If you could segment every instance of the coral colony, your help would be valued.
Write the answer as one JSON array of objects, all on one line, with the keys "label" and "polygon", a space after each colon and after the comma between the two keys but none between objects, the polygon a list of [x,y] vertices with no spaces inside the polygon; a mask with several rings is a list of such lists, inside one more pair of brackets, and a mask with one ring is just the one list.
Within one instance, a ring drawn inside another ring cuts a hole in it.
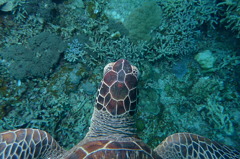
[{"label": "coral colony", "polygon": [[[95,0],[91,1],[75,0],[65,0],[61,1],[51,0],[40,1],[36,0],[0,0],[0,109],[0,132],[8,130],[23,128],[37,128],[49,132],[63,147],[68,149],[80,141],[87,134],[98,84],[102,77],[102,69],[107,63],[116,61],[123,58],[128,60],[140,70],[138,102],[138,110],[134,117],[136,118],[137,134],[142,140],[153,148],[169,135],[178,132],[189,132],[199,134],[233,147],[239,148],[240,138],[240,96],[240,67],[239,42],[240,30],[240,0],[203,0],[190,0],[186,1],[176,0],[132,0],[121,2],[117,0]],[[66,136],[63,140],[61,136]]]}]

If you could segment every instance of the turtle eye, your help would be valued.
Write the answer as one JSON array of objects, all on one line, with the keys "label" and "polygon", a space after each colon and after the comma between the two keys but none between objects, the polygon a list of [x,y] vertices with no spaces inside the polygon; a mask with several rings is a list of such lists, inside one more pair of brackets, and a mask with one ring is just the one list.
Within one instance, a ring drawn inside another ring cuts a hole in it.
[{"label": "turtle eye", "polygon": [[132,74],[137,77],[137,80],[140,76],[140,73],[138,69],[136,68],[138,67],[132,66]]},{"label": "turtle eye", "polygon": [[104,75],[113,69],[114,62],[113,64],[113,62],[108,64],[104,67],[103,75],[104,73]]}]

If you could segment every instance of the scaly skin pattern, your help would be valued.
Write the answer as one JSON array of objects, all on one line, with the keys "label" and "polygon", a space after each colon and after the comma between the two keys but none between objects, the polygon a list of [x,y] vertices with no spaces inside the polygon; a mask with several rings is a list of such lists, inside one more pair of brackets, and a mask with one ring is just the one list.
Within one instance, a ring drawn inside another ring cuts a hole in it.
[{"label": "scaly skin pattern", "polygon": [[167,137],[161,144],[157,146],[154,150],[160,156],[165,159],[240,159],[240,152],[235,149],[232,148],[222,144],[218,143],[207,138],[202,136],[190,133],[177,133]]},{"label": "scaly skin pattern", "polygon": [[13,130],[4,132],[0,134],[0,159],[21,159],[46,158],[49,156],[56,157],[60,154],[64,153],[64,151],[52,137],[46,132],[41,130],[35,129],[20,129],[16,130]]},{"label": "scaly skin pattern", "polygon": [[0,133],[0,159],[30,159],[34,158],[41,159],[240,159],[240,152],[234,149],[210,140],[210,139],[195,134],[187,133],[177,133],[168,137],[153,150],[136,137],[136,132],[135,123],[133,116],[135,112],[137,100],[137,85],[139,73],[137,68],[133,66],[126,60],[121,59],[113,63],[106,65],[104,69],[104,76],[101,82],[96,100],[89,130],[84,139],[72,149],[68,151],[63,150],[58,144],[47,132],[36,129],[19,129]]}]

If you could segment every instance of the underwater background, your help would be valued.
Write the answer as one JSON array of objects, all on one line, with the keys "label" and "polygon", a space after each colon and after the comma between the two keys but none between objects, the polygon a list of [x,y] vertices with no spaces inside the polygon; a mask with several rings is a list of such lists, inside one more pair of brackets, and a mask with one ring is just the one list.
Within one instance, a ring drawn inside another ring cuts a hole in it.
[{"label": "underwater background", "polygon": [[240,57],[240,0],[28,0],[0,0],[0,132],[12,129],[25,128],[38,128],[48,132],[65,148],[70,148],[82,140],[88,130],[98,85],[101,81],[104,66],[121,58],[125,58],[138,68],[141,74],[138,86],[139,92],[138,110],[135,116],[138,136],[146,143],[153,148],[168,136],[177,132],[188,132],[195,133],[236,148],[240,148]]}]

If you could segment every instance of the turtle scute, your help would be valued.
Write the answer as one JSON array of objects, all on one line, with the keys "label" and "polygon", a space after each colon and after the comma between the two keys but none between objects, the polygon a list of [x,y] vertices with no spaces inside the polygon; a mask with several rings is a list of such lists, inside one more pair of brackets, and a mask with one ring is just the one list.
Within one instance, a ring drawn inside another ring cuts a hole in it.
[{"label": "turtle scute", "polygon": [[78,159],[82,158],[89,159],[161,159],[161,158],[157,156],[155,152],[154,152],[146,145],[143,142],[139,141],[128,141],[122,142],[114,141],[102,140],[98,140],[100,141],[95,141],[87,142],[87,143],[83,145],[78,147],[79,148],[64,159]]}]

